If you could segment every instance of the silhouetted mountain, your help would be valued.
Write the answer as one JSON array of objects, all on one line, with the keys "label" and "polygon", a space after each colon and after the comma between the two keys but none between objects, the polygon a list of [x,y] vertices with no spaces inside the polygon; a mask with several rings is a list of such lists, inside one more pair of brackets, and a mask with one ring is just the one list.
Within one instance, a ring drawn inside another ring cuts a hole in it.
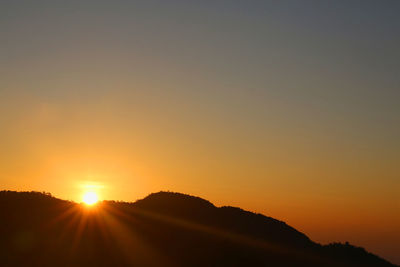
[{"label": "silhouetted mountain", "polygon": [[389,266],[396,266],[362,249],[348,244],[332,244],[324,246],[311,241],[308,237],[283,222],[271,218],[232,207],[216,207],[210,202],[200,198],[177,193],[163,192],[155,193],[133,203],[104,201],[93,207],[57,199],[47,193],[0,191],[0,266],[7,266]]}]

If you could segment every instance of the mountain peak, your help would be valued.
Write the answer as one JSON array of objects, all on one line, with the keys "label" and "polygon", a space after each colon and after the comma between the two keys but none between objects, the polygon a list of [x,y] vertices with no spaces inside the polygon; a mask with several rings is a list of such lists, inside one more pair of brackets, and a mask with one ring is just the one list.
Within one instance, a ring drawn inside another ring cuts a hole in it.
[{"label": "mountain peak", "polygon": [[161,191],[156,193],[152,193],[143,199],[136,201],[135,203],[138,207],[159,208],[167,208],[184,210],[189,209],[206,209],[215,208],[215,206],[210,202],[202,198],[180,193],[167,191]]},{"label": "mountain peak", "polygon": [[[210,202],[201,198],[179,193],[162,191],[148,196],[133,203],[108,201],[89,212],[75,203],[54,198],[47,194],[32,192],[19,192],[3,191],[0,195],[0,237],[0,252],[3,257],[2,266],[26,266],[34,263],[41,266],[57,266],[61,263],[69,263],[73,265],[140,266],[308,266],[396,266],[362,249],[348,244],[334,244],[323,246],[313,242],[305,235],[281,221],[259,214],[232,207],[216,207]],[[165,258],[172,264],[166,264]],[[153,252],[159,253],[157,258]]]}]

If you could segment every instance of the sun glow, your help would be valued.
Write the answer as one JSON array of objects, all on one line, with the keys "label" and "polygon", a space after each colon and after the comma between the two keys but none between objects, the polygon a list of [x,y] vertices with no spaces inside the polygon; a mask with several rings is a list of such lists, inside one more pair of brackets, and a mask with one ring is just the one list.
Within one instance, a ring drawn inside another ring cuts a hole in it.
[{"label": "sun glow", "polygon": [[98,201],[98,197],[96,193],[92,191],[88,191],[90,192],[85,192],[82,199],[83,202],[88,205],[93,205],[97,203]]}]

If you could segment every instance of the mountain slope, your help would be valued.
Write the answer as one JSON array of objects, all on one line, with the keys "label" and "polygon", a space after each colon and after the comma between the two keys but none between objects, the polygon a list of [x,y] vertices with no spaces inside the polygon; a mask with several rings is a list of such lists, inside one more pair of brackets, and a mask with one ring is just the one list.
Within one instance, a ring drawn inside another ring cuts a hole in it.
[{"label": "mountain slope", "polygon": [[2,266],[165,266],[395,266],[388,262],[362,249],[346,244],[334,244],[322,246],[313,242],[306,236],[283,222],[258,214],[231,207],[215,207],[212,203],[200,198],[177,193],[163,192],[155,193],[133,203],[105,201],[92,208],[83,205],[57,199],[43,193],[0,191],[0,253]]}]

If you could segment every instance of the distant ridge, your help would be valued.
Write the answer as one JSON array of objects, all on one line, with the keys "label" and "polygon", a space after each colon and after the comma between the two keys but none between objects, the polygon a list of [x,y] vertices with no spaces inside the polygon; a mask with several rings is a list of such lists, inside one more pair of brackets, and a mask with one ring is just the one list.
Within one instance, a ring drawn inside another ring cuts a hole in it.
[{"label": "distant ridge", "polygon": [[29,192],[0,191],[0,266],[383,266],[396,266],[379,257],[367,252],[363,248],[337,243],[323,246],[312,241],[305,235],[281,221],[233,207],[216,207],[210,202],[201,198],[173,192],[162,192],[154,193],[133,203],[110,201],[104,201],[93,208],[88,208],[83,205],[54,198],[49,193]]}]

